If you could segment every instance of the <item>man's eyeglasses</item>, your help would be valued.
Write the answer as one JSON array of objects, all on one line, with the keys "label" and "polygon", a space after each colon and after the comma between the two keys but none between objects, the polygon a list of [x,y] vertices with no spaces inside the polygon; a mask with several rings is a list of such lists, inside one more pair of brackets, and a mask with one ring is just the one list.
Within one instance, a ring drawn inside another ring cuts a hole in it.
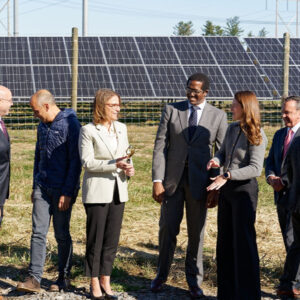
[{"label": "man's eyeglasses", "polygon": [[120,106],[120,104],[111,104],[107,103],[104,105],[106,105],[111,108],[119,108]]},{"label": "man's eyeglasses", "polygon": [[193,93],[198,95],[202,93],[204,93],[204,91],[202,90],[190,89],[192,88],[187,87],[186,90],[187,93]]}]

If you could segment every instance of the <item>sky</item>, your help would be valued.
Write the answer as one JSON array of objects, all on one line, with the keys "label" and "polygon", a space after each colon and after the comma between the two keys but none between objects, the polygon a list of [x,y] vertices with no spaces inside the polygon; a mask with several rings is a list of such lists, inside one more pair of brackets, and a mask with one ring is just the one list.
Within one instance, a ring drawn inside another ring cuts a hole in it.
[{"label": "sky", "polygon": [[[181,21],[193,21],[195,35],[202,35],[202,28],[206,21],[210,20],[216,25],[225,26],[228,18],[238,16],[240,20],[240,27],[245,30],[241,36],[246,37],[250,31],[255,37],[264,26],[268,37],[275,37],[276,0],[88,0],[88,36],[173,36],[174,26]],[[18,0],[18,26],[19,36],[71,36],[72,27],[77,27],[82,36],[82,0]],[[278,18],[279,22],[278,31],[278,37],[282,37],[285,32],[289,31],[292,37],[296,37],[296,6],[297,0],[278,0]],[[7,0],[0,0],[0,36],[7,36]],[[13,35],[13,0],[10,0],[10,31]],[[300,10],[300,0],[299,1],[299,12]]]}]

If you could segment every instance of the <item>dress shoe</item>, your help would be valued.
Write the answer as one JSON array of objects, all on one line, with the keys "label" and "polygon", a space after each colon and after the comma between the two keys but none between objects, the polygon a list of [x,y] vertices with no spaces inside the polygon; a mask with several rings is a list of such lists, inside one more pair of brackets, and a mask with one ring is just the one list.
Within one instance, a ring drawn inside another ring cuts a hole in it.
[{"label": "dress shoe", "polygon": [[18,291],[25,292],[40,292],[40,283],[32,276],[30,276],[26,278],[24,282],[22,282],[18,283],[17,288]]},{"label": "dress shoe", "polygon": [[155,278],[151,283],[151,284],[150,288],[153,293],[157,293],[161,291],[163,287],[163,284],[166,282],[158,278]]},{"label": "dress shoe", "polygon": [[104,295],[105,298],[103,299],[108,300],[117,300],[118,298],[118,296],[110,294],[107,293],[104,288],[100,285],[101,290]]},{"label": "dress shoe", "polygon": [[70,279],[68,278],[60,277],[50,286],[49,291],[52,292],[60,292],[62,290],[66,291],[70,288],[71,284],[70,283]]},{"label": "dress shoe", "polygon": [[202,289],[196,286],[194,287],[190,287],[190,297],[193,299],[199,299],[205,297],[203,292]]},{"label": "dress shoe", "polygon": [[292,290],[291,288],[287,289],[281,288],[279,287],[276,291],[277,296],[284,296],[293,298],[294,296],[293,288]]},{"label": "dress shoe", "polygon": [[105,296],[104,295],[98,296],[94,296],[92,286],[90,286],[90,298],[93,300],[104,300],[105,298]]}]

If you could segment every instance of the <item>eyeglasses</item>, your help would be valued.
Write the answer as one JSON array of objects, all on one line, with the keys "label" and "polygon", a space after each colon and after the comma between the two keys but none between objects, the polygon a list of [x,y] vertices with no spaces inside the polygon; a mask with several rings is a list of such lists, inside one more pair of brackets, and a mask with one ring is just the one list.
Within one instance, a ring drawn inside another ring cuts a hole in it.
[{"label": "eyeglasses", "polygon": [[111,108],[120,108],[120,104],[111,104],[108,103],[104,104]]},{"label": "eyeglasses", "polygon": [[13,103],[13,99],[11,97],[10,99],[0,98],[0,100],[6,101],[12,103]]},{"label": "eyeglasses", "polygon": [[192,88],[187,87],[186,90],[187,93],[193,93],[197,95],[202,94],[200,93],[204,93],[204,91],[202,90],[190,89]]}]

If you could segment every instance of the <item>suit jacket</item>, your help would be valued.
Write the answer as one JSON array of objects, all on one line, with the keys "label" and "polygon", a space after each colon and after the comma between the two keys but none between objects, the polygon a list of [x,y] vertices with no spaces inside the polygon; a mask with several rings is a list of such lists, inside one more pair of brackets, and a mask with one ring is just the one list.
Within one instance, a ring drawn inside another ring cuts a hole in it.
[{"label": "suit jacket", "polygon": [[222,166],[224,166],[224,172],[229,170],[231,175],[231,180],[245,180],[257,177],[261,175],[264,160],[264,156],[267,144],[267,138],[262,128],[261,132],[263,140],[261,144],[257,146],[250,144],[246,136],[240,128],[239,122],[234,122],[228,127],[225,138],[220,151],[218,151],[213,159],[217,162]]},{"label": "suit jacket", "polygon": [[[300,174],[300,134],[297,134],[293,139],[292,143],[289,148],[286,155],[286,166],[287,174],[286,179],[284,183],[289,190],[287,207],[292,210],[300,210],[300,186],[299,182]],[[298,133],[299,129],[297,132]]]},{"label": "suit jacket", "polygon": [[153,154],[152,175],[152,180],[162,180],[165,190],[166,195],[170,196],[176,191],[184,170],[186,163],[188,164],[188,173],[190,190],[194,199],[203,199],[206,195],[206,188],[209,182],[209,173],[206,169],[206,166],[211,157],[214,143],[218,149],[223,141],[227,126],[227,116],[225,112],[206,103],[203,110],[202,115],[195,132],[193,138],[189,141],[188,126],[188,117],[189,113],[188,100],[166,105],[162,115],[159,127],[157,132]]},{"label": "suit jacket", "polygon": [[[286,163],[286,159],[283,157],[284,141],[288,131],[286,127],[278,130],[274,135],[272,145],[270,149],[269,154],[266,160],[266,164],[265,171],[266,178],[271,175],[277,176],[281,177],[283,181],[286,181],[287,174]],[[282,191],[278,192],[274,191],[274,195],[275,203],[279,203],[283,205],[287,204],[288,198],[288,190],[286,186]],[[290,145],[294,142],[296,137],[300,135],[300,129],[295,134],[295,135]]]},{"label": "suit jacket", "polygon": [[128,200],[127,183],[127,179],[125,173],[121,170],[117,170],[116,165],[116,159],[125,156],[128,145],[127,129],[125,125],[119,122],[115,121],[114,124],[116,131],[118,143],[116,154],[112,152],[106,137],[102,126],[89,123],[81,128],[79,140],[79,151],[83,167],[85,171],[83,176],[82,193],[82,197],[83,203],[112,203],[115,184],[116,180],[119,193],[120,202],[125,202]]},{"label": "suit jacket", "polygon": [[9,195],[10,170],[10,140],[6,138],[1,129],[0,130],[0,206],[3,206],[6,199],[8,199]]}]

